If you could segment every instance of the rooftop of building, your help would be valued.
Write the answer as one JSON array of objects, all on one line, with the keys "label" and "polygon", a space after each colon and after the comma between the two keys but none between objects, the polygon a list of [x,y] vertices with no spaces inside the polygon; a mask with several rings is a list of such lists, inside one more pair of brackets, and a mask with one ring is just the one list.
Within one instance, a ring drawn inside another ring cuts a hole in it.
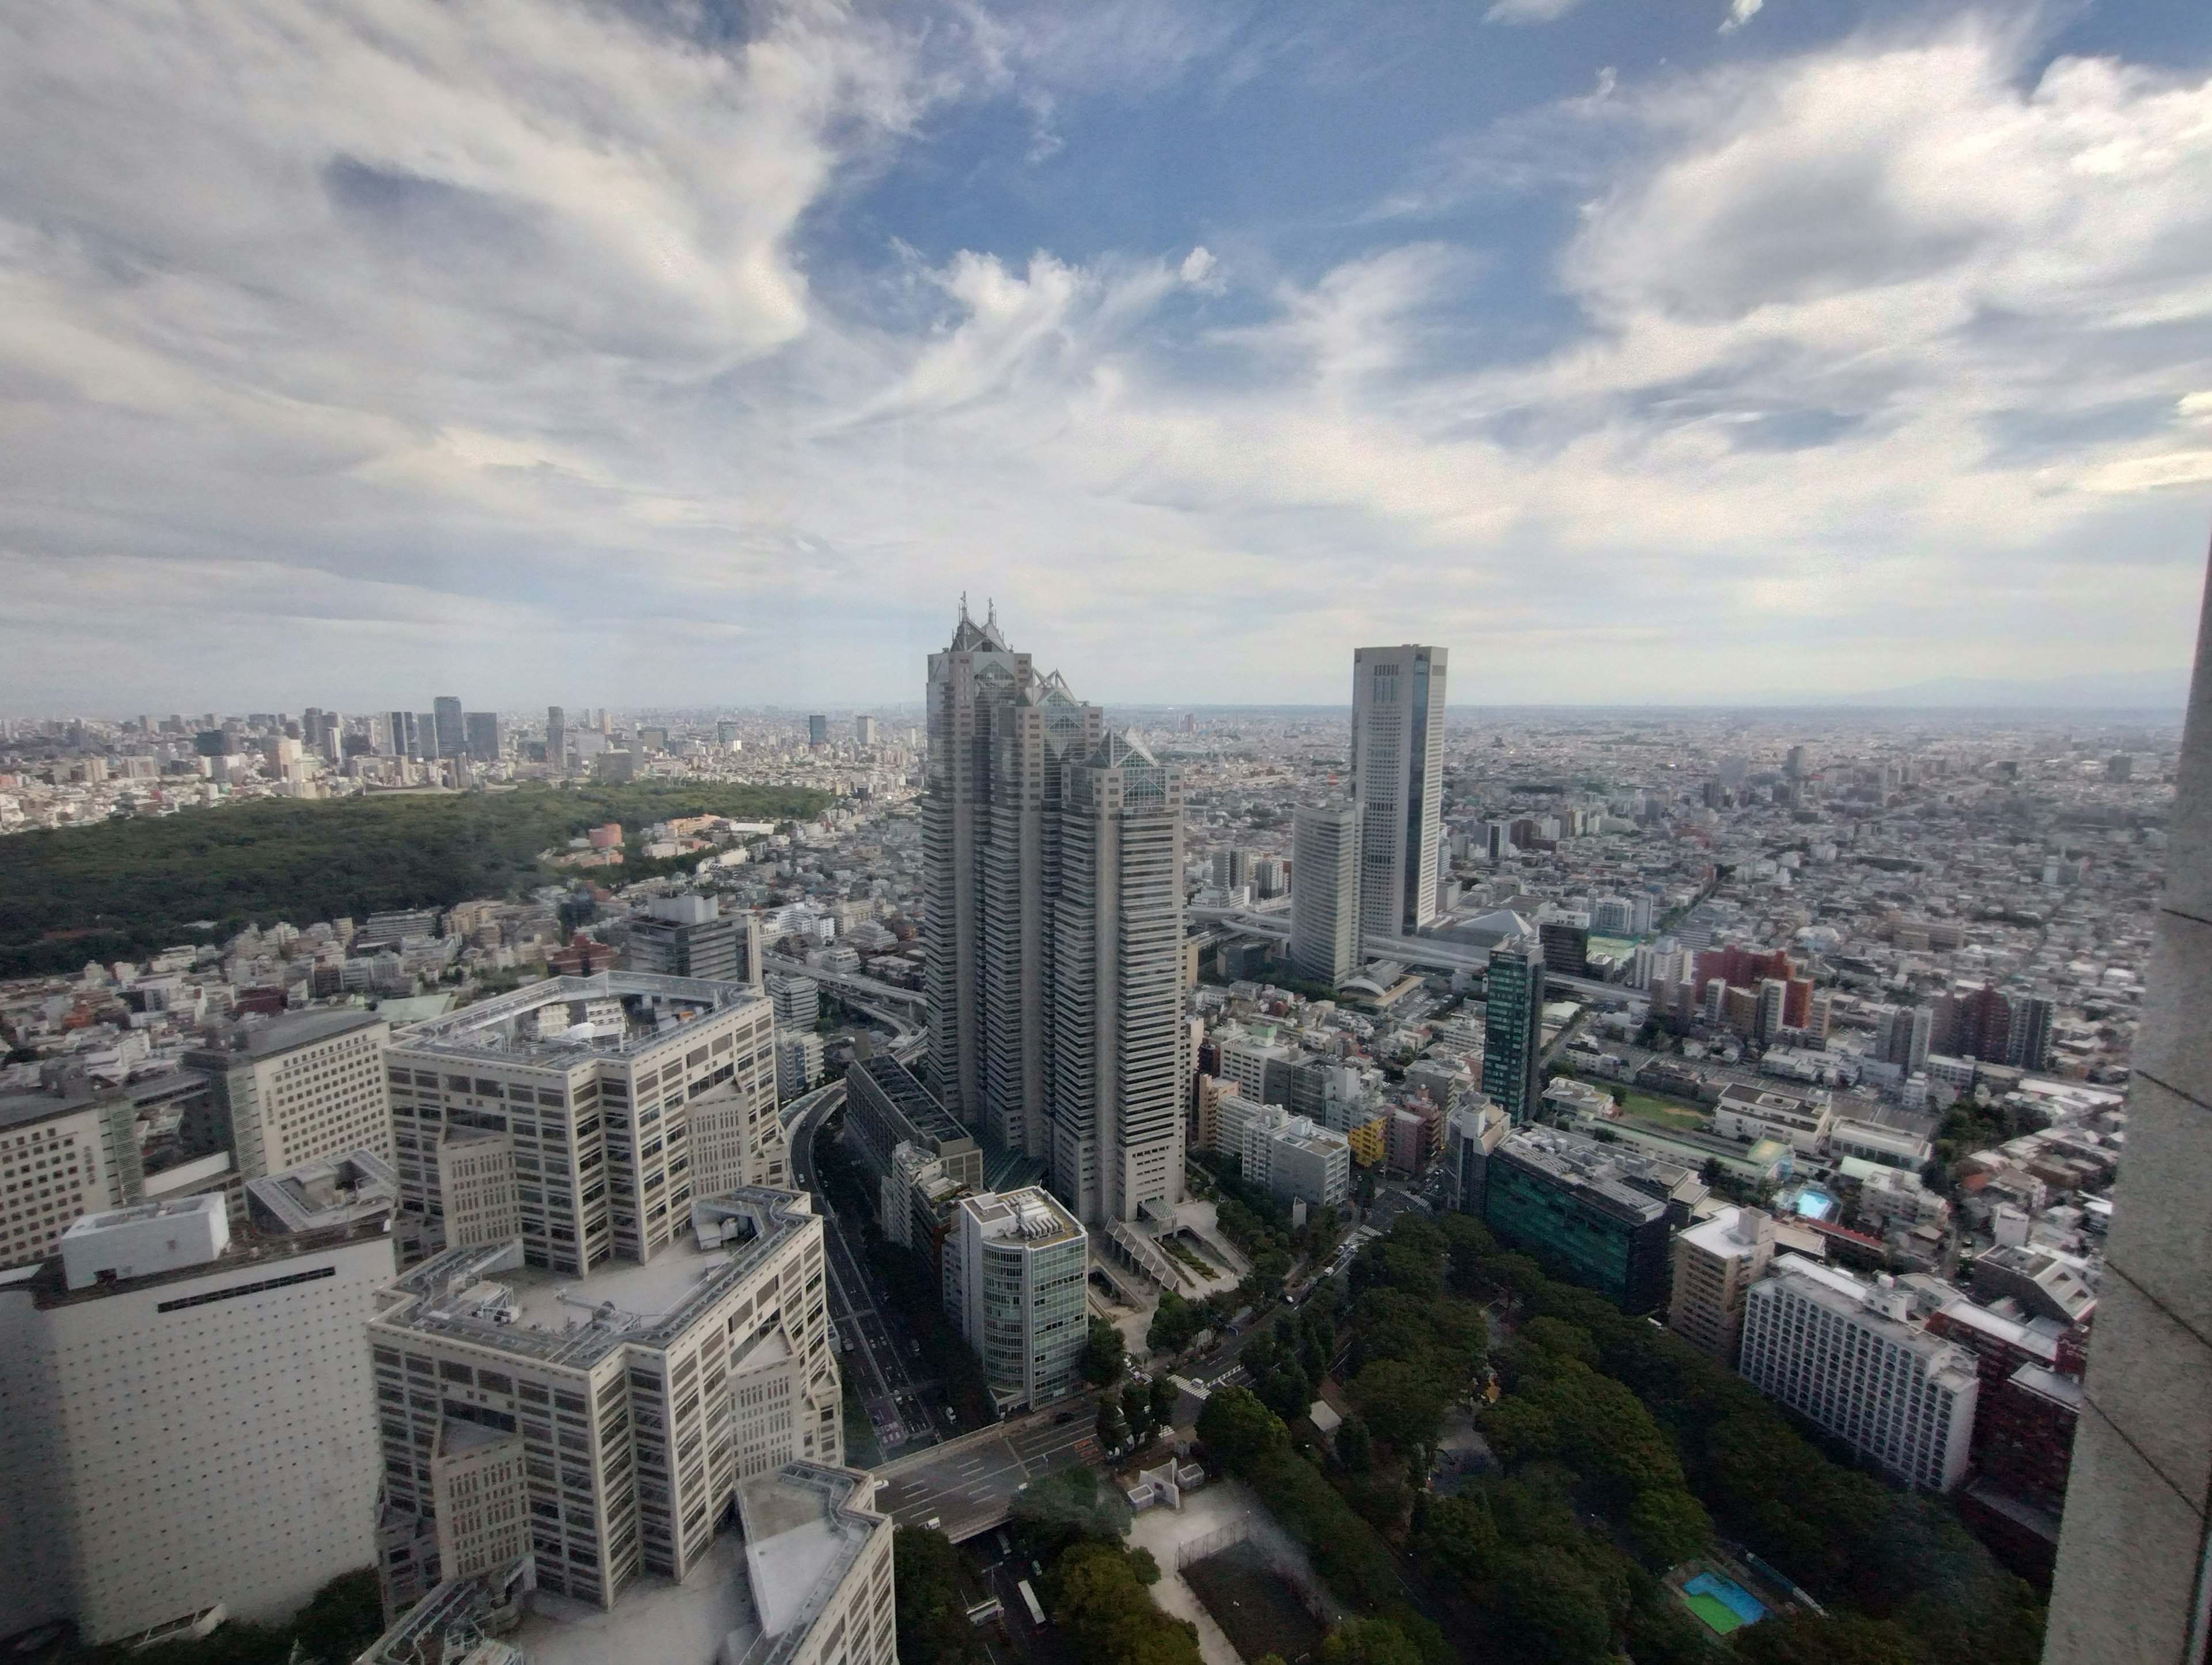
[{"label": "rooftop of building", "polygon": [[1574,1189],[1609,1213],[1644,1224],[1665,1215],[1666,1202],[1626,1182],[1625,1162],[1639,1159],[1655,1168],[1673,1168],[1677,1165],[1617,1153],[1617,1148],[1534,1125],[1511,1131],[1498,1147],[1497,1157],[1534,1170]]},{"label": "rooftop of building", "polygon": [[0,1131],[33,1124],[60,1115],[75,1113],[119,1096],[118,1091],[82,1077],[71,1077],[33,1091],[0,1093]]},{"label": "rooftop of building", "polygon": [[799,1231],[811,1217],[810,1200],[800,1193],[745,1187],[724,1197],[691,1204],[692,1231],[678,1236],[647,1262],[611,1260],[580,1278],[526,1266],[520,1240],[447,1250],[416,1266],[389,1286],[380,1323],[433,1334],[445,1334],[568,1368],[585,1369],[618,1345],[667,1346],[703,1310]]},{"label": "rooftop of building", "polygon": [[1768,1221],[1765,1241],[1772,1243],[1771,1218],[1757,1211],[1729,1206],[1680,1233],[1680,1240],[1713,1255],[1730,1259],[1750,1256],[1759,1245],[1759,1221]]},{"label": "rooftop of building", "polygon": [[740,1483],[738,1499],[755,1610],[769,1646],[750,1657],[750,1665],[761,1665],[793,1649],[827,1604],[884,1519],[872,1510],[875,1482],[863,1472],[805,1462],[794,1462]]},{"label": "rooftop of building", "polygon": [[854,1061],[848,1069],[848,1091],[854,1075],[866,1075],[871,1085],[878,1090],[914,1130],[927,1135],[940,1147],[955,1140],[973,1140],[973,1134],[945,1109],[904,1064],[891,1057],[880,1055]]},{"label": "rooftop of building", "polygon": [[1795,1092],[1765,1085],[1731,1080],[1723,1086],[1719,1101],[1719,1107],[1756,1114],[1777,1112],[1816,1117],[1827,1105],[1827,1094]]},{"label": "rooftop of building", "polygon": [[1864,1282],[1843,1269],[1793,1254],[1782,1254],[1774,1261],[1770,1275],[1759,1287],[1779,1282],[1794,1287],[1828,1310],[1850,1316],[1854,1322],[1927,1358],[1930,1377],[1956,1389],[1977,1378],[1972,1357],[1964,1349],[1930,1333],[1901,1315],[1910,1310],[1910,1295],[1886,1278],[1874,1283]]},{"label": "rooftop of building", "polygon": [[[394,1051],[468,1060],[497,1058],[540,1067],[560,1067],[594,1057],[622,1057],[684,1036],[701,1020],[763,998],[746,983],[607,970],[592,975],[550,978],[409,1027],[392,1036]],[[620,1000],[623,1009],[620,1032],[605,1035],[596,1024],[568,1025],[550,1037],[541,1034],[537,1014],[549,1006]]]},{"label": "rooftop of building", "polygon": [[[240,1273],[267,1267],[277,1277],[283,1261],[360,1242],[388,1240],[388,1215],[380,1211],[372,1218],[298,1232],[242,1230],[231,1234],[228,1249],[214,1259],[125,1280],[97,1283],[78,1290],[68,1289],[59,1254],[32,1267],[20,1268],[7,1286],[27,1288],[40,1310],[202,1279]],[[176,1199],[138,1207],[173,1207],[222,1199],[213,1195]],[[246,1276],[238,1280],[242,1285],[258,1281]]]},{"label": "rooftop of building", "polygon": [[356,1151],[300,1165],[279,1174],[247,1182],[249,1212],[264,1226],[295,1232],[327,1228],[374,1218],[394,1211],[399,1200],[397,1170],[372,1152]]},{"label": "rooftop of building", "polygon": [[233,1030],[220,1046],[196,1049],[195,1057],[220,1054],[242,1054],[248,1059],[261,1059],[337,1037],[387,1022],[380,1013],[362,1008],[339,1007],[310,1010],[272,1017],[264,1023],[243,1024]]},{"label": "rooftop of building", "polygon": [[1041,1187],[1032,1186],[1002,1193],[987,1193],[962,1199],[959,1206],[977,1219],[984,1237],[995,1239],[1019,1237],[1028,1247],[1039,1247],[1085,1236],[1081,1223],[1056,1199]]}]

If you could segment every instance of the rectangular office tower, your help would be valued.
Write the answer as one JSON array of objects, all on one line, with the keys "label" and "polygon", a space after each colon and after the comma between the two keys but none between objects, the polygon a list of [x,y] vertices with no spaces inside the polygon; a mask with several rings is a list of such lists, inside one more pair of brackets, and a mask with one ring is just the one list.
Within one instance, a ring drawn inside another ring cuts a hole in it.
[{"label": "rectangular office tower", "polygon": [[1300,805],[1294,813],[1290,960],[1300,975],[1333,988],[1348,979],[1360,965],[1360,813],[1353,805],[1341,801],[1319,805]]},{"label": "rectangular office tower", "polygon": [[[374,1013],[356,1009],[323,1009],[285,1014],[262,1026],[235,1032],[225,1046],[192,1049],[185,1054],[185,1065],[209,1078],[216,1122],[244,1179],[251,1179],[348,1151],[366,1150],[388,1161],[394,1153],[383,1052],[391,1026]],[[435,916],[425,915],[424,933]]]},{"label": "rectangular office tower", "polygon": [[1131,733],[1108,733],[1087,760],[1069,765],[1053,907],[1050,1000],[1052,1170],[1054,1188],[1087,1224],[1133,1220],[1147,1204],[1169,1207],[1182,1199],[1187,1028],[1182,1021],[1183,822],[1180,774],[1158,763]]},{"label": "rectangular office tower", "polygon": [[1389,942],[1431,923],[1437,916],[1437,851],[1440,823],[1447,650],[1437,647],[1360,647],[1355,653],[1351,757],[1354,800],[1361,815],[1360,921],[1364,954],[1384,952]]},{"label": "rectangular office tower", "polygon": [[1872,1284],[1797,1255],[1784,1255],[1773,1261],[1773,1274],[1752,1285],[1746,1297],[1741,1337],[1741,1374],[1762,1393],[1787,1405],[1908,1486],[1948,1492],[1966,1477],[1979,1383],[1973,1354],[1911,1322],[1910,1295],[1887,1276]]},{"label": "rectangular office tower", "polygon": [[994,616],[978,625],[963,611],[949,648],[927,660],[928,773],[922,809],[932,1084],[950,1111],[1000,1147],[1048,1158],[1046,981],[1052,887],[1057,866],[1066,762],[1088,757],[1103,733],[1103,713],[1078,702],[1056,673],[1039,678],[1028,654],[1012,651]]},{"label": "rectangular office tower", "polygon": [[606,1264],[581,1279],[532,1267],[523,1240],[448,1249],[388,1285],[368,1331],[380,1418],[385,1510],[376,1556],[394,1612],[447,1580],[477,1575],[533,1550],[538,1588],[608,1607],[641,1571],[681,1580],[698,1565],[743,1483],[795,1461],[842,1462],[839,1376],[826,1316],[822,1224],[801,1193],[744,1188],[685,1205],[681,1233],[647,1265]]},{"label": "rectangular office tower", "polygon": [[981,1359],[994,1398],[1002,1408],[1042,1404],[1078,1389],[1079,1359],[1087,1335],[1088,1240],[1083,1227],[1066,1208],[1039,1187],[1004,1193],[959,1198],[944,1244],[944,1295],[947,1316]]},{"label": "rectangular office tower", "polygon": [[548,708],[546,730],[546,763],[554,779],[564,778],[566,773],[567,728],[563,707],[551,706]]},{"label": "rectangular office tower", "polygon": [[[744,984],[630,972],[604,972],[594,976],[552,978],[397,1032],[386,1055],[405,1231],[425,1249],[457,1243],[443,1174],[454,1164],[448,1145],[469,1145],[465,1167],[473,1214],[518,1218],[525,1263],[575,1276],[615,1259],[646,1262],[685,1228],[690,1201],[742,1186],[783,1184],[786,1152],[776,1108],[770,1002]],[[486,1165],[502,1162],[512,1174],[501,1190]]]},{"label": "rectangular office tower", "polygon": [[432,755],[442,758],[457,758],[467,755],[465,717],[460,701],[457,696],[435,696],[434,700],[431,729],[435,749]]},{"label": "rectangular office tower", "polygon": [[1493,948],[1486,970],[1482,1091],[1516,1123],[1527,1121],[1535,1112],[1541,1090],[1542,1012],[1546,987],[1546,963],[1538,939],[1524,935]]},{"label": "rectangular office tower", "polygon": [[396,1192],[392,1169],[366,1152],[252,1180],[246,1188],[250,1224],[234,1237],[223,1198],[211,1195],[142,1203],[82,1216],[63,1237],[58,1256],[0,1279],[0,1635],[56,1619],[73,1619],[83,1643],[112,1644],[222,1607],[234,1619],[285,1621],[328,1581],[374,1560],[379,1468],[376,1405],[362,1334],[394,1264],[386,1224]]}]

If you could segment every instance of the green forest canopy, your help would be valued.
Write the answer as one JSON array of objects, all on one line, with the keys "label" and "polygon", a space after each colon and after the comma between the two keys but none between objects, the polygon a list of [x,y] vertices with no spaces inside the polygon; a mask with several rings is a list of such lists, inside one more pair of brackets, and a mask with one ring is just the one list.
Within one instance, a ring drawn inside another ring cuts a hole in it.
[{"label": "green forest canopy", "polygon": [[316,801],[271,799],[15,835],[0,841],[0,976],[73,969],[89,961],[134,957],[195,939],[194,922],[212,920],[222,933],[283,920],[301,925],[389,910],[447,906],[469,898],[514,896],[550,876],[538,858],[589,827],[614,820],[632,836],[641,824],[696,814],[763,821],[812,817],[830,802],[826,793],[804,789],[716,783],[525,786],[512,791],[443,795],[375,795]]}]

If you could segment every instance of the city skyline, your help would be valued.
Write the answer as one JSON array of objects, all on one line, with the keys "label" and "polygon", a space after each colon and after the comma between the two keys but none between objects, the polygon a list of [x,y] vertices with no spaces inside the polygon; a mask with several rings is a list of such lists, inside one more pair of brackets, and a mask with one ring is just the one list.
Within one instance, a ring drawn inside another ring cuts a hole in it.
[{"label": "city skyline", "polygon": [[0,58],[0,265],[21,329],[2,337],[0,708],[145,704],[184,679],[223,705],[275,684],[343,708],[389,704],[395,675],[509,708],[546,702],[545,666],[590,664],[605,703],[900,696],[951,589],[997,599],[1095,700],[1333,697],[1335,641],[1454,641],[1485,702],[1836,696],[1953,677],[2112,676],[2185,665],[2212,447],[2212,307],[2193,280],[2212,221],[2212,36],[2191,8],[2084,8],[1997,16],[1940,3],[1428,6],[1215,9],[768,8],[748,15],[550,5],[332,7],[295,31],[250,8],[191,20],[148,0],[137,12],[34,7],[10,20]]}]

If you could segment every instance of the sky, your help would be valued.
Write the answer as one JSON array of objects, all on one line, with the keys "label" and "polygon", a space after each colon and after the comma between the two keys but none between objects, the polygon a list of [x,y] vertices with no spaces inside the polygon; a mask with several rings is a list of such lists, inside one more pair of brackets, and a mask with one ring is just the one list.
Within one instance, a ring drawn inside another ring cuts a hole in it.
[{"label": "sky", "polygon": [[447,692],[472,707],[910,702],[965,599],[1086,697],[1124,702],[1344,702],[1355,645],[1419,640],[1450,648],[1455,702],[1656,703],[1832,698],[1936,678],[2081,678],[2170,671],[2190,662],[2212,519],[2212,6],[2175,4],[1929,5],[1909,0],[1270,0],[1265,3],[574,3],[573,0],[25,0],[0,9],[0,713],[418,708]]}]

